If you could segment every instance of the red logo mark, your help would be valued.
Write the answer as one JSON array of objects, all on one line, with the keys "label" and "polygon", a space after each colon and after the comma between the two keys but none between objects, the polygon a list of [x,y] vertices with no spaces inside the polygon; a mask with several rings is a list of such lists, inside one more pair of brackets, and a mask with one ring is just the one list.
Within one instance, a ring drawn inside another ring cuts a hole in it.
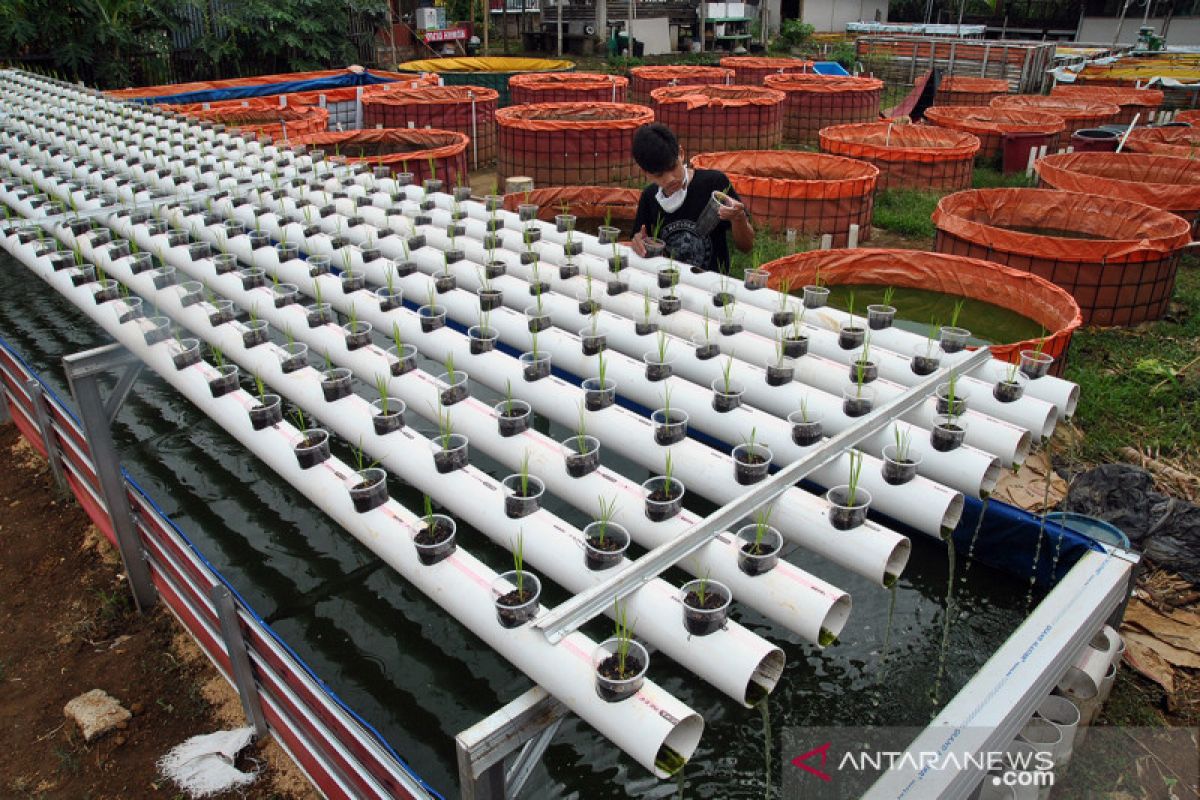
[{"label": "red logo mark", "polygon": [[821,760],[820,766],[825,766],[825,762],[829,759],[829,749],[833,742],[827,742],[822,745],[799,755],[792,759],[792,767],[798,767],[811,775],[815,775],[819,778],[827,783],[834,779],[827,773],[823,772],[815,767],[805,763],[814,756],[819,756]]}]

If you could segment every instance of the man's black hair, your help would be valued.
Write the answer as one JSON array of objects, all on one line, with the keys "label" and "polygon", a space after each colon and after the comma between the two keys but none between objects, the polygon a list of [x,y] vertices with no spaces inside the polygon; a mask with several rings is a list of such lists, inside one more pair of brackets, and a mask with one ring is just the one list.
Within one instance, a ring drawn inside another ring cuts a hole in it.
[{"label": "man's black hair", "polygon": [[644,125],[638,128],[633,137],[632,154],[635,161],[644,171],[653,175],[661,174],[675,168],[679,157],[679,145],[676,135],[664,124],[655,122]]}]

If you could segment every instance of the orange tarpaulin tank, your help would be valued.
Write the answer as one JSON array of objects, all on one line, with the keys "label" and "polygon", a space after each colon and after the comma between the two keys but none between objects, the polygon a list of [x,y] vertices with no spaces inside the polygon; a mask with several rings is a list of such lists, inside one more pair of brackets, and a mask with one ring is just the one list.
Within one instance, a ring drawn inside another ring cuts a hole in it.
[{"label": "orange tarpaulin tank", "polygon": [[735,75],[734,82],[743,85],[761,86],[767,75],[776,74],[812,72],[813,62],[795,58],[779,57],[728,56],[720,59],[720,66],[734,70]]},{"label": "orange tarpaulin tank", "polygon": [[528,176],[539,186],[580,185],[627,185],[641,181],[641,173],[632,157],[632,142],[634,130],[653,121],[653,112],[641,105],[604,103],[552,103],[514,106],[499,110],[496,115],[499,134],[498,174],[501,180],[514,176]]},{"label": "orange tarpaulin tank", "polygon": [[1200,126],[1200,109],[1179,110],[1175,116],[1175,121],[1182,122],[1186,122],[1194,126]]},{"label": "orange tarpaulin tank", "polygon": [[495,115],[499,96],[495,90],[484,87],[462,86],[441,86],[436,87],[402,88],[393,89],[378,87],[363,99],[364,128],[372,128],[381,125],[386,128],[429,128],[455,131],[466,134],[471,140],[468,156],[473,166],[489,162],[495,158],[496,150]]},{"label": "orange tarpaulin tank", "polygon": [[570,213],[581,219],[602,220],[609,217],[612,221],[633,221],[642,190],[630,188],[587,186],[563,186],[535,189],[528,193],[512,193],[504,196],[504,206],[506,210],[516,212],[520,204],[529,203],[539,206],[538,218],[549,222],[567,206]]},{"label": "orange tarpaulin tank", "polygon": [[[858,248],[837,250],[818,250],[794,254],[762,265],[770,272],[769,285],[776,288],[786,278],[792,287],[812,284],[818,274],[825,285],[864,284],[913,288],[975,299],[1013,310],[1038,323],[1047,331],[1042,352],[1055,357],[1054,374],[1061,374],[1071,337],[1082,321],[1079,307],[1069,293],[1050,282],[1028,272],[1009,268],[996,263],[947,254],[906,250]],[[990,349],[993,357],[1018,362],[1020,350],[1037,348],[1039,341],[1026,340],[992,345]]]},{"label": "orange tarpaulin tank", "polygon": [[878,119],[883,82],[875,78],[786,73],[767,76],[763,81],[766,87],[785,93],[783,133],[785,141],[802,144],[816,144],[820,128],[838,124],[873,121]]},{"label": "orange tarpaulin tank", "polygon": [[1066,125],[1062,117],[1054,114],[1025,109],[1004,110],[991,107],[967,106],[933,106],[924,112],[925,121],[941,127],[973,134],[980,140],[980,149],[976,157],[985,160],[996,160],[1002,154],[1003,138],[1006,134],[1043,134],[1049,137],[1047,144],[1048,153],[1057,150]]},{"label": "orange tarpaulin tank", "polygon": [[1128,151],[1177,156],[1194,160],[1200,156],[1200,128],[1177,127],[1142,128],[1137,127],[1129,134],[1124,149]]},{"label": "orange tarpaulin tank", "polygon": [[782,92],[761,87],[712,85],[668,87],[656,89],[651,93],[655,119],[673,129],[687,155],[714,151],[770,149],[778,146],[782,140],[783,121],[782,106],[785,97]]},{"label": "orange tarpaulin tank", "polygon": [[935,250],[989,260],[1038,274],[1070,292],[1080,306],[1086,325],[1131,325],[1161,317],[1169,303],[1182,246],[1190,240],[1190,226],[1181,217],[1138,203],[1097,195],[1042,189],[990,189],[965,191],[942,198],[932,217],[937,229]]},{"label": "orange tarpaulin tank", "polygon": [[286,142],[292,137],[302,136],[326,131],[329,116],[327,110],[316,106],[305,106],[295,105],[280,107],[274,98],[256,98],[247,100],[165,107],[170,110],[201,121],[223,124],[229,128]]},{"label": "orange tarpaulin tank", "polygon": [[1131,123],[1135,115],[1139,115],[1139,125],[1149,122],[1149,114],[1161,106],[1164,98],[1163,92],[1158,90],[1069,84],[1057,84],[1051,91],[1051,97],[1058,97],[1088,101],[1116,104],[1121,110],[1113,122],[1123,124]]},{"label": "orange tarpaulin tank", "polygon": [[953,105],[962,106],[981,106],[989,104],[991,100],[1006,95],[1009,90],[1008,81],[1000,79],[962,76],[947,76],[938,84],[934,104],[941,106]]},{"label": "orange tarpaulin tank", "polygon": [[970,186],[974,159],[980,147],[979,139],[970,134],[932,126],[916,125],[897,125],[886,121],[827,127],[819,131],[822,152],[861,159],[876,166],[880,171],[877,189],[900,188],[926,191],[963,189]]},{"label": "orange tarpaulin tank", "polygon": [[1049,155],[1038,160],[1034,166],[1042,184],[1050,188],[1109,196],[1150,205],[1183,216],[1196,229],[1200,216],[1200,165],[1193,159],[1151,154],[1090,152]]},{"label": "orange tarpaulin tank", "polygon": [[650,94],[655,89],[670,86],[727,85],[734,82],[734,71],[730,68],[711,66],[647,66],[630,68],[630,100],[635,103],[650,104],[651,100]]},{"label": "orange tarpaulin tank", "polygon": [[868,238],[878,169],[867,163],[841,157],[794,151],[745,151],[705,154],[691,158],[693,167],[720,170],[726,174],[758,226],[770,228],[777,232],[793,229],[805,234],[832,234],[834,247],[847,245],[850,224],[859,225],[861,241]]},{"label": "orange tarpaulin tank", "polygon": [[603,102],[626,103],[629,80],[622,76],[590,73],[560,72],[556,73],[531,73],[515,75],[509,79],[509,88],[512,104],[564,102]]},{"label": "orange tarpaulin tank", "polygon": [[1037,95],[1007,95],[993,100],[990,104],[993,108],[1008,110],[1028,110],[1049,112],[1063,118],[1066,123],[1068,133],[1083,129],[1096,128],[1113,122],[1122,111],[1117,104],[1078,99]]},{"label": "orange tarpaulin tank", "polygon": [[350,163],[364,163],[374,166],[387,166],[394,173],[411,172],[417,182],[434,177],[444,180],[448,186],[466,183],[468,178],[467,152],[468,136],[459,132],[422,129],[385,129],[322,133],[292,139],[292,145],[307,145],[320,148]]}]

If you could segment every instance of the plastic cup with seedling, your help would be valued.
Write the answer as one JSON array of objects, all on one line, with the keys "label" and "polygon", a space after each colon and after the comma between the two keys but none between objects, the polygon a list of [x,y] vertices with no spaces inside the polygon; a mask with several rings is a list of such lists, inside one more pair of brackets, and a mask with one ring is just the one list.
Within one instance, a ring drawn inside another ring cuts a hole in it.
[{"label": "plastic cup with seedling", "polygon": [[942,350],[948,354],[962,351],[965,347],[970,334],[969,330],[958,326],[958,321],[966,301],[965,298],[956,301],[949,325],[940,328],[940,342]]},{"label": "plastic cup with seedling", "polygon": [[1030,380],[1036,380],[1046,376],[1054,361],[1054,357],[1043,352],[1048,340],[1046,329],[1042,328],[1041,333],[1034,350],[1020,350],[1020,370],[1023,375]]},{"label": "plastic cup with seedling", "polygon": [[911,451],[911,429],[907,426],[902,427],[898,423],[893,425],[893,443],[884,447],[882,453],[884,460],[882,474],[884,481],[895,486],[907,483],[915,478],[921,459],[919,455]]},{"label": "plastic cup with seedling", "polygon": [[733,448],[732,454],[735,466],[735,480],[741,485],[751,485],[764,479],[768,474],[773,456],[769,448],[757,441],[757,428],[752,427],[749,437],[743,439],[743,443]]},{"label": "plastic cup with seedling", "polygon": [[664,387],[662,408],[655,410],[651,416],[655,441],[659,446],[668,446],[679,442],[686,438],[687,432],[688,416],[686,412],[671,407],[671,400],[672,394],[671,387],[668,385]]},{"label": "plastic cup with seedling", "polygon": [[541,589],[540,580],[524,568],[524,539],[522,530],[518,534],[512,545],[514,570],[500,574],[493,584],[493,597],[498,620],[501,626],[509,629],[521,626],[536,617]]},{"label": "plastic cup with seedling", "polygon": [[634,696],[643,687],[649,660],[646,649],[634,639],[634,627],[628,623],[626,608],[616,601],[614,607],[615,630],[614,636],[599,645],[593,655],[593,665],[595,670],[596,690],[599,697],[607,702],[619,702]]},{"label": "plastic cup with seedling", "polygon": [[737,533],[740,544],[738,557],[739,567],[746,574],[754,576],[768,572],[777,565],[783,540],[777,529],[770,525],[770,520],[775,507],[768,505],[755,512],[752,524],[740,528]]},{"label": "plastic cup with seedling", "polygon": [[584,527],[585,555],[585,563],[588,568],[595,571],[607,569],[620,564],[630,541],[629,534],[624,527],[612,521],[617,509],[616,498],[608,499],[600,495],[597,499],[599,512],[595,520]]},{"label": "plastic cup with seedling", "polygon": [[873,330],[881,330],[891,327],[894,321],[896,309],[892,304],[895,291],[894,287],[889,286],[885,290],[880,304],[868,305],[868,327]]},{"label": "plastic cup with seedling", "polygon": [[863,458],[860,452],[853,450],[849,454],[849,467],[847,483],[830,489],[826,496],[830,504],[828,515],[831,526],[838,530],[849,530],[860,526],[865,520],[871,499],[870,493],[860,486]]},{"label": "plastic cup with seedling", "polygon": [[654,350],[644,354],[643,358],[645,365],[645,373],[647,380],[654,382],[665,380],[672,375],[672,364],[669,358],[669,339],[666,332],[659,331],[656,338],[656,346]]}]

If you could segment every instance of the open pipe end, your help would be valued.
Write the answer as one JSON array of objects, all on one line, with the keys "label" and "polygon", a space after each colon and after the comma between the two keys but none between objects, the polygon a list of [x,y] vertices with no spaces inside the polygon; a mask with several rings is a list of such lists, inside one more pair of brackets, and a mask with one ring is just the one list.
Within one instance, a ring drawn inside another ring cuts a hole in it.
[{"label": "open pipe end", "polygon": [[772,648],[764,656],[751,676],[742,701],[744,706],[748,708],[756,706],[766,698],[775,688],[782,675],[786,662],[786,658],[782,650],[778,648]]},{"label": "open pipe end", "polygon": [[965,500],[961,492],[955,492],[948,504],[941,523],[941,530],[955,530],[961,520],[965,505]]},{"label": "open pipe end", "polygon": [[1063,410],[1063,420],[1070,419],[1074,415],[1078,402],[1080,391],[1080,387],[1076,384],[1072,384],[1071,388],[1067,396]]},{"label": "open pipe end", "polygon": [[698,714],[692,713],[682,719],[672,728],[659,748],[652,765],[646,765],[660,780],[672,777],[682,769],[694,753],[704,730],[704,721]]},{"label": "open pipe end", "polygon": [[995,489],[1001,475],[1002,467],[1000,460],[994,457],[986,469],[980,482],[979,493],[979,498],[984,498],[990,496]]},{"label": "open pipe end", "polygon": [[837,639],[849,618],[852,607],[852,600],[848,593],[842,592],[831,605],[820,627],[816,643],[822,649],[834,643]]},{"label": "open pipe end", "polygon": [[884,574],[880,582],[882,586],[887,587],[894,584],[906,568],[912,549],[911,540],[906,537],[899,537],[886,562]]}]

